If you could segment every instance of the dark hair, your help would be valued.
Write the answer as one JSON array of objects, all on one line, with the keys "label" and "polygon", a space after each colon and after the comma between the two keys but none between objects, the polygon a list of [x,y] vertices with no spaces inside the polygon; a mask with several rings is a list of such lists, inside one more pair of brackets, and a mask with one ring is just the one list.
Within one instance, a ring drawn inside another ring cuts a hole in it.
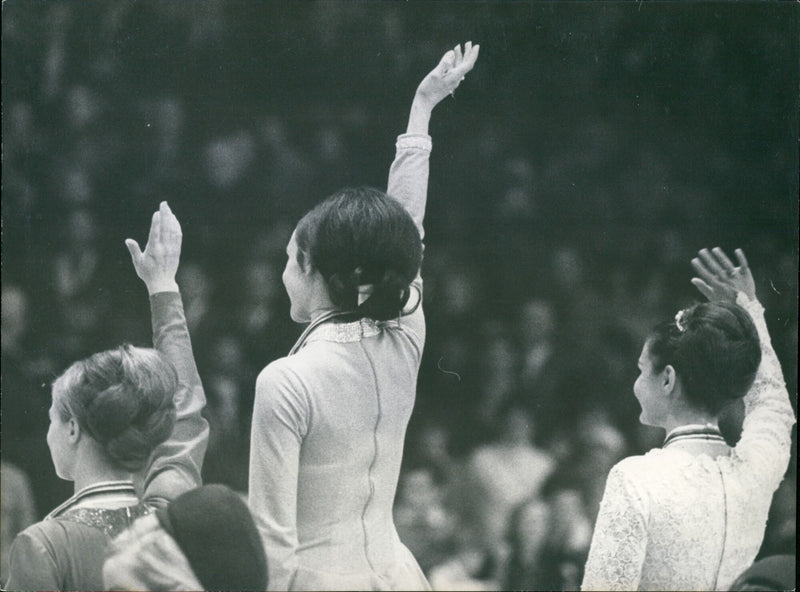
[{"label": "dark hair", "polygon": [[114,464],[128,471],[134,472],[143,468],[155,447],[169,437],[177,419],[173,398],[178,386],[178,377],[173,365],[156,350],[136,347],[126,344],[115,349],[97,353],[70,366],[53,384],[53,399],[62,421],[75,418],[81,428],[99,443]]},{"label": "dark hair", "polygon": [[[327,284],[331,300],[340,310],[353,310],[362,316],[380,320],[387,320],[398,316],[409,299],[411,282],[419,271],[422,257],[422,245],[419,233],[413,221],[401,204],[383,192],[369,187],[345,188],[332,195],[316,206],[300,220],[294,233],[298,248],[298,261],[303,268],[309,263],[321,273]],[[360,306],[358,302],[358,286],[367,284],[374,286],[371,294]]]},{"label": "dark hair", "polygon": [[660,372],[668,365],[672,365],[682,383],[687,400],[699,409],[718,414],[726,403],[744,397],[752,384],[761,359],[760,341],[754,324],[748,313],[737,305],[722,303],[701,303],[679,312],[675,320],[661,323],[654,328],[648,339],[650,356],[655,371]]},{"label": "dark hair", "polygon": [[162,527],[177,543],[204,589],[212,591],[220,590],[235,591],[265,590],[267,586],[268,567],[261,538],[250,511],[241,496],[225,485],[219,484],[209,484],[186,492],[164,507],[157,510],[156,515]]}]

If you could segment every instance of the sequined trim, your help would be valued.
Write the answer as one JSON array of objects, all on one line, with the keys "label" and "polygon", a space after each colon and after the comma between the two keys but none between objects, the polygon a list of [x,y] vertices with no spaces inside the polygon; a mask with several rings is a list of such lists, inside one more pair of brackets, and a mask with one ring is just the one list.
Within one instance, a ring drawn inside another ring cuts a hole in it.
[{"label": "sequined trim", "polygon": [[374,320],[366,318],[363,318],[358,321],[347,323],[327,323],[318,327],[308,338],[308,342],[321,340],[339,343],[348,343],[357,342],[365,338],[371,337],[379,334],[386,323],[380,323]]},{"label": "sequined trim", "polygon": [[128,494],[134,497],[136,496],[134,485],[131,481],[112,481],[110,482],[101,482],[86,487],[75,494],[48,514],[45,519],[51,519],[59,516],[74,506],[80,501],[88,497],[113,493]]},{"label": "sequined trim", "polygon": [[132,524],[136,519],[149,513],[150,509],[142,504],[114,509],[88,508],[76,508],[69,510],[62,515],[58,519],[77,523],[96,528],[111,538],[115,537]]}]

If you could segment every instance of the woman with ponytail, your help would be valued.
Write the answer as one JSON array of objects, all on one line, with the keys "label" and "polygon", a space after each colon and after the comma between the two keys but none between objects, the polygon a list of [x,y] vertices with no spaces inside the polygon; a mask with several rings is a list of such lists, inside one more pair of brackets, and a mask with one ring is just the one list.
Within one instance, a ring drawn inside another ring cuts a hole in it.
[{"label": "woman with ponytail", "polygon": [[348,590],[425,589],[430,588],[415,559],[399,540],[391,514],[400,469],[406,427],[414,405],[417,378],[425,336],[420,271],[424,214],[431,143],[427,127],[433,106],[452,93],[476,61],[479,48],[469,43],[446,53],[438,65],[418,86],[411,110],[407,132],[397,139],[397,154],[390,171],[387,193],[371,188],[344,189],[326,199],[300,220],[287,247],[288,261],[282,278],[291,302],[291,319],[309,325],[287,357],[271,362],[258,376],[251,439],[249,502],[266,550],[270,590]]},{"label": "woman with ponytail", "polygon": [[208,437],[208,422],[200,415],[206,401],[195,363],[175,274],[178,267],[182,238],[178,221],[164,201],[153,216],[148,243],[143,253],[135,241],[126,240],[136,272],[146,285],[150,296],[154,349],[125,345],[93,355],[72,365],[52,384],[52,403],[47,441],[57,476],[74,483],[75,494],[43,519],[18,535],[12,548],[7,588],[11,590],[103,590],[102,567],[109,542],[141,516],[162,507],[182,493],[201,485],[201,469]]},{"label": "woman with ponytail", "polygon": [[[751,565],[761,547],[772,496],[783,478],[790,458],[791,432],[795,419],[778,360],[772,348],[761,305],[756,298],[755,284],[743,252],[738,250],[736,267],[721,249],[704,250],[691,262],[698,276],[691,281],[708,300],[679,312],[674,318],[655,327],[645,343],[639,361],[640,374],[633,389],[642,409],[640,422],[665,429],[666,437],[662,448],[624,459],[610,470],[583,578],[583,590],[728,590],[738,575]],[[746,411],[741,435],[734,447],[724,440],[719,428],[720,415],[727,404],[743,398]]]}]

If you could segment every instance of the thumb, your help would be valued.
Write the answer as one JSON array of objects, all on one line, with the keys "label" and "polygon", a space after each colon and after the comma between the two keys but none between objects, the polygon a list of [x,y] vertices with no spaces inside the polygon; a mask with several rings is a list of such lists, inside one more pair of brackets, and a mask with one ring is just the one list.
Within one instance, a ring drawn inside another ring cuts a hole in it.
[{"label": "thumb", "polygon": [[135,267],[137,266],[143,255],[139,245],[136,240],[130,239],[126,239],[125,244],[131,256],[132,261]]},{"label": "thumb", "polygon": [[452,50],[447,51],[439,62],[437,69],[442,73],[446,72],[454,67],[455,57],[455,52]]},{"label": "thumb", "polygon": [[712,300],[714,293],[713,289],[709,286],[706,282],[699,278],[692,278],[691,283],[697,288],[699,292],[709,300]]}]

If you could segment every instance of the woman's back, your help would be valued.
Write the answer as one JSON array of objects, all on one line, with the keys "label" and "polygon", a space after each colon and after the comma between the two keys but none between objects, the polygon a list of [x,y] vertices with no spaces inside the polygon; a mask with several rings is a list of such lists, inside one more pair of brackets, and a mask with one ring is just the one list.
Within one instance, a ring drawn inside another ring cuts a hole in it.
[{"label": "woman's back", "polygon": [[696,455],[669,447],[652,451],[645,455],[626,459],[617,465],[610,476],[606,497],[611,518],[610,524],[598,524],[598,529],[608,526],[613,530],[613,503],[625,500],[625,505],[633,501],[640,510],[642,519],[631,522],[623,519],[618,523],[630,531],[624,536],[646,541],[641,566],[631,565],[630,569],[641,570],[640,589],[650,590],[667,589],[700,590],[725,589],[755,558],[761,543],[771,499],[753,479],[751,470],[724,454],[715,458],[705,454]]},{"label": "woman's back", "polygon": [[[311,333],[302,350],[267,366],[258,383],[273,385],[266,393],[270,400],[260,399],[269,409],[258,427],[261,449],[275,450],[300,445],[296,501],[297,574],[290,586],[303,589],[334,586],[382,588],[389,582],[423,583],[419,569],[397,536],[392,517],[393,502],[401,464],[405,432],[414,404],[417,372],[421,356],[422,337],[413,328],[419,312],[409,320],[378,322],[364,319],[349,323],[324,324]],[[267,492],[270,517],[291,502]],[[290,429],[270,431],[270,421],[279,421]],[[267,532],[282,532],[277,522],[266,527]]]},{"label": "woman's back", "polygon": [[51,589],[54,582],[58,582],[58,590],[104,590],[102,575],[103,560],[110,541],[128,527],[136,519],[149,511],[143,504],[119,509],[74,508],[57,517],[34,524],[19,535],[17,553],[18,569],[23,569],[26,576],[24,587],[34,589]]}]

